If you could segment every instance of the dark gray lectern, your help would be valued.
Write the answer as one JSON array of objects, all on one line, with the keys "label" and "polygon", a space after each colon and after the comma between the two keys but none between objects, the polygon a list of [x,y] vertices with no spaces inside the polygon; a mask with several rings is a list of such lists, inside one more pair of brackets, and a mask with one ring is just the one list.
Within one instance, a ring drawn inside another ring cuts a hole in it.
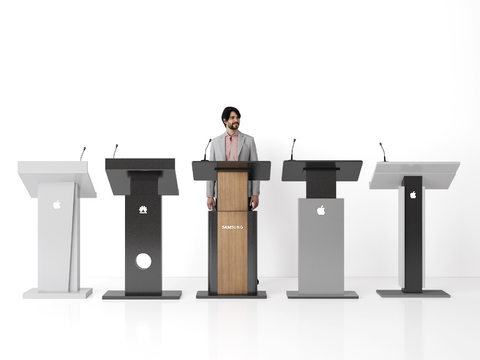
[{"label": "dark gray lectern", "polygon": [[125,195],[125,291],[108,291],[101,298],[105,300],[126,299],[180,299],[182,291],[167,291],[162,289],[162,195],[179,195],[175,172],[175,159],[106,159],[106,172],[114,195]]},{"label": "dark gray lectern", "polygon": [[208,291],[197,291],[197,299],[214,298],[266,298],[266,291],[257,291],[257,211],[248,211],[248,180],[270,180],[270,161],[233,162],[196,161],[192,163],[194,180],[210,180],[217,181],[217,210],[209,212],[209,248]]},{"label": "dark gray lectern", "polygon": [[425,189],[448,189],[461,162],[378,162],[375,169],[369,189],[398,189],[399,199],[399,284],[402,290],[376,290],[381,297],[451,297],[447,293],[441,290],[422,290],[425,284],[425,270],[424,266],[425,250]]},{"label": "dark gray lectern", "polygon": [[309,299],[313,298],[324,299],[359,299],[355,291],[344,291],[344,199],[336,199],[336,181],[357,181],[362,167],[362,161],[298,161],[290,160],[283,163],[282,181],[307,181],[307,199],[299,199],[298,206],[299,210],[298,231],[298,291],[287,291],[287,297],[291,299]]}]

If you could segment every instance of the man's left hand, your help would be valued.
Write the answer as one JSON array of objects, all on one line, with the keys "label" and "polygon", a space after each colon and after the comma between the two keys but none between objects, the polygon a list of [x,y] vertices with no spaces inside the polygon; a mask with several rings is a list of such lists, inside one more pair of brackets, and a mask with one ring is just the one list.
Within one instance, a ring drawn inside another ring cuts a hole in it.
[{"label": "man's left hand", "polygon": [[259,196],[257,195],[252,195],[250,202],[250,206],[252,206],[252,210],[253,210],[258,207],[259,203]]}]

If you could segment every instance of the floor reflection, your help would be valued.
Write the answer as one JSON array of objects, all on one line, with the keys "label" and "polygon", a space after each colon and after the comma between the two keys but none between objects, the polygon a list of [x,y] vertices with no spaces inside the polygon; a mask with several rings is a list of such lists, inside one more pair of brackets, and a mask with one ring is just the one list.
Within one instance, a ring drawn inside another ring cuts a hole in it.
[{"label": "floor reflection", "polygon": [[423,357],[423,307],[424,305],[422,300],[415,300],[404,301],[404,354],[404,359],[422,359]]},{"label": "floor reflection", "polygon": [[298,347],[301,350],[300,354],[317,354],[318,358],[327,359],[344,359],[345,337],[345,301],[353,301],[351,300],[313,300],[307,299],[297,304],[298,318],[298,334],[299,338]]},{"label": "floor reflection", "polygon": [[126,338],[130,341],[141,344],[157,345],[159,348],[162,341],[162,327],[163,303],[159,301],[125,301],[124,305],[125,309],[125,326]]},{"label": "floor reflection", "polygon": [[257,357],[257,333],[258,329],[257,318],[258,302],[254,300],[220,300],[208,302],[208,313],[209,353],[210,359],[253,359]]}]

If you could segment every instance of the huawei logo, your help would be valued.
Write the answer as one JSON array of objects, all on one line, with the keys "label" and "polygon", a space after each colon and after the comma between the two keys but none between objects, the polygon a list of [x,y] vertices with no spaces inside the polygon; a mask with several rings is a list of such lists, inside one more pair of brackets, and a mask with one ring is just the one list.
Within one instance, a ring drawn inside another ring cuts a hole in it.
[{"label": "huawei logo", "polygon": [[139,214],[147,214],[147,207],[145,206],[141,206],[139,209]]}]

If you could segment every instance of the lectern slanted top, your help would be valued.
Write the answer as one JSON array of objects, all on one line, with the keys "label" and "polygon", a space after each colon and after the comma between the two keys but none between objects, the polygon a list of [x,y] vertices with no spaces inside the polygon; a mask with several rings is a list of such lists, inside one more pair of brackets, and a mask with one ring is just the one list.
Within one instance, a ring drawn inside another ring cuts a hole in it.
[{"label": "lectern slanted top", "polygon": [[97,196],[88,172],[88,162],[84,161],[18,161],[18,173],[31,197],[38,198],[38,184],[48,182],[52,183],[71,182],[78,184],[79,198],[96,198]]},{"label": "lectern slanted top", "polygon": [[357,181],[359,176],[363,162],[359,160],[291,160],[283,162],[282,181],[305,181],[307,186],[306,191],[306,196],[308,199],[319,198],[336,198],[336,186],[337,181]]},{"label": "lectern slanted top", "polygon": [[218,171],[248,171],[248,180],[251,181],[259,180],[264,181],[270,180],[270,176],[271,162],[267,161],[252,161],[248,162],[240,161],[194,161],[192,164],[193,176],[195,181],[199,181],[203,180],[210,181],[216,181],[217,179]]},{"label": "lectern slanted top", "polygon": [[377,162],[371,182],[369,183],[370,189],[397,189],[401,186],[405,176],[422,176],[422,180],[423,186],[427,189],[448,189],[452,182],[460,165],[460,162]]},{"label": "lectern slanted top", "polygon": [[[106,159],[106,172],[114,195],[134,195],[133,190],[136,194],[155,195],[179,195],[175,169],[175,159]],[[132,180],[137,181],[148,182],[150,187],[132,187]]]},{"label": "lectern slanted top", "polygon": [[359,176],[363,161],[358,160],[288,160],[283,163],[282,181],[307,181],[307,175],[308,171],[322,171],[335,170],[336,177],[336,181],[358,181]]}]

